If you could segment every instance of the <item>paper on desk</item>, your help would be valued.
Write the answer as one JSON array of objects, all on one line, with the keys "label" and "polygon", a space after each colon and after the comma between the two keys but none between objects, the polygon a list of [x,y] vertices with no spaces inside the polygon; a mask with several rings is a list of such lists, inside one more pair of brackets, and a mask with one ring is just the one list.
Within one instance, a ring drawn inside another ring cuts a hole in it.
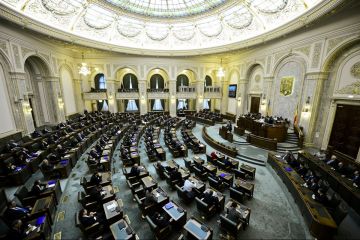
[{"label": "paper on desk", "polygon": [[48,187],[49,188],[55,187],[55,184],[49,184]]},{"label": "paper on desk", "polygon": [[117,207],[116,203],[113,203],[107,206],[107,210],[111,211],[112,210]]}]

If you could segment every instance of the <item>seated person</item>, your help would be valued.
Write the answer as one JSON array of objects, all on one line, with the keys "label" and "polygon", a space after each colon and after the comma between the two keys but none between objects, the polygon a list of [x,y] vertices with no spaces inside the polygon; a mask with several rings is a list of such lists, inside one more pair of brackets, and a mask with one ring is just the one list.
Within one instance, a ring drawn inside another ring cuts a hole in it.
[{"label": "seated person", "polygon": [[162,229],[166,227],[170,224],[170,220],[169,222],[167,215],[162,214],[158,212],[155,212],[154,215],[153,215],[150,217],[155,224],[160,228],[158,229]]},{"label": "seated person", "polygon": [[316,192],[317,191],[319,187],[317,182],[316,179],[317,178],[311,178],[311,180],[306,183],[308,188],[309,189],[313,191],[314,192]]},{"label": "seated person", "polygon": [[155,203],[157,203],[157,199],[150,190],[146,190],[145,196],[144,203],[145,206],[149,206]]},{"label": "seated person", "polygon": [[223,161],[223,163],[224,163],[226,167],[232,167],[233,166],[231,161],[230,161],[229,157],[225,157]]},{"label": "seated person", "polygon": [[194,189],[195,188],[195,184],[188,179],[186,179],[184,183],[183,188],[189,198],[191,199],[195,198],[196,193]]},{"label": "seated person", "polygon": [[180,172],[179,173],[178,168],[173,168],[175,169],[171,169],[169,172],[170,179],[173,181],[177,181],[182,182],[182,176]]},{"label": "seated person", "polygon": [[237,224],[239,224],[242,220],[243,219],[242,215],[238,212],[236,208],[237,208],[237,203],[233,201],[228,209],[228,211],[227,218],[236,223]]},{"label": "seated person", "polygon": [[31,136],[32,138],[36,138],[41,137],[41,135],[36,129],[32,134],[31,132]]},{"label": "seated person", "polygon": [[203,197],[203,201],[207,204],[210,206],[208,207],[215,206],[218,210],[219,208],[219,200],[215,193],[211,190],[207,191],[209,192],[204,193]]},{"label": "seated person", "polygon": [[218,157],[215,151],[213,151],[213,153],[212,151],[210,155],[213,160],[217,159]]},{"label": "seated person", "polygon": [[14,239],[19,240],[24,239],[26,238],[28,234],[27,233],[29,232],[27,232],[23,223],[20,219],[16,220],[11,224],[11,227],[7,235],[7,239]]},{"label": "seated person", "polygon": [[165,170],[164,165],[163,167],[160,161],[157,161],[156,166],[159,170],[159,171],[164,172]]},{"label": "seated person", "polygon": [[89,191],[89,195],[92,196],[90,197],[97,201],[101,202],[103,198],[106,194],[103,190],[101,186],[94,186],[96,187],[92,187]]},{"label": "seated person", "polygon": [[79,219],[81,223],[84,227],[88,227],[96,223],[100,223],[101,225],[102,221],[101,216],[95,212],[89,212],[85,209],[82,209],[79,214]]},{"label": "seated person", "polygon": [[15,165],[11,162],[9,162],[11,161],[7,162],[6,167],[3,172],[4,172],[4,175],[10,174],[14,172],[16,169],[16,165]]},{"label": "seated person", "polygon": [[134,176],[138,177],[140,175],[141,171],[145,170],[142,168],[144,167],[139,167],[138,164],[133,164],[135,165],[131,168],[130,172],[130,176]]},{"label": "seated person", "polygon": [[306,167],[301,164],[300,163],[299,169],[296,171],[301,175],[302,179],[306,174],[308,170]]},{"label": "seated person", "polygon": [[228,121],[227,125],[226,126],[227,131],[231,132],[232,130],[232,126],[231,121]]},{"label": "seated person", "polygon": [[50,171],[54,169],[54,165],[50,163],[47,159],[44,159],[41,164],[41,169],[45,171]]},{"label": "seated person", "polygon": [[36,196],[40,196],[39,195],[46,190],[46,188],[47,184],[43,183],[40,182],[40,180],[36,180],[34,183],[34,184],[31,190],[31,194],[32,194]]},{"label": "seated person", "polygon": [[315,194],[313,194],[313,199],[314,199],[320,203],[324,204],[325,205],[327,204],[328,200],[328,199],[322,188],[319,188]]},{"label": "seated person", "polygon": [[12,222],[19,219],[22,219],[29,216],[29,215],[31,208],[25,208],[17,206],[16,202],[14,200],[10,202],[9,205],[4,214],[6,221],[11,223]]},{"label": "seated person", "polygon": [[334,155],[332,155],[330,160],[326,161],[326,164],[332,167],[335,167],[337,164],[337,157]]},{"label": "seated person", "polygon": [[340,174],[341,174],[342,177],[345,177],[348,171],[346,167],[343,162],[339,162],[335,168],[336,171]]},{"label": "seated person", "polygon": [[97,159],[101,158],[100,157],[100,156],[95,149],[91,149],[91,150],[89,154],[92,158]]},{"label": "seated person", "polygon": [[98,172],[97,171],[91,176],[90,180],[90,184],[93,185],[100,185],[100,184],[102,181],[102,175]]},{"label": "seated person", "polygon": [[59,144],[58,146],[57,144],[57,146],[55,150],[55,151],[57,154],[58,155],[61,157],[64,157],[66,155],[66,151],[63,147],[63,146]]},{"label": "seated person", "polygon": [[352,179],[350,180],[353,182],[354,186],[359,187],[360,185],[360,181],[359,172],[360,171],[356,170],[353,175]]}]

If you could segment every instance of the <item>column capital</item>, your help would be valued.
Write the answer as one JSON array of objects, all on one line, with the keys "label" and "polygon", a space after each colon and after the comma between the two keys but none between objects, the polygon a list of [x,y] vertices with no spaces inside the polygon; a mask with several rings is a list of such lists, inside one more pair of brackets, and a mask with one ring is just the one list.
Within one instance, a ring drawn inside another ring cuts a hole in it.
[{"label": "column capital", "polygon": [[273,76],[267,76],[269,77],[264,77],[264,82],[273,82],[274,78]]},{"label": "column capital", "polygon": [[25,80],[26,76],[25,72],[9,72],[10,76],[12,80]]},{"label": "column capital", "polygon": [[59,82],[60,78],[61,77],[55,76],[46,76],[45,79],[47,82]]},{"label": "column capital", "polygon": [[327,80],[329,76],[329,72],[308,72],[310,73],[306,73],[305,76],[306,80]]},{"label": "column capital", "polygon": [[247,84],[248,83],[248,79],[242,78],[244,79],[240,79],[239,82],[239,84]]}]

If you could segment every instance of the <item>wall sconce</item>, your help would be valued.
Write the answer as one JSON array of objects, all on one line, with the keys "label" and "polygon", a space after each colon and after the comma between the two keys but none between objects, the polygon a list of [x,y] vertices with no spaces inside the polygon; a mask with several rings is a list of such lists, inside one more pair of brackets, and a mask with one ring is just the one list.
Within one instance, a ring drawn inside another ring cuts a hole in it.
[{"label": "wall sconce", "polygon": [[32,109],[29,103],[27,102],[25,102],[24,105],[24,109],[25,113],[31,113],[32,111]]},{"label": "wall sconce", "polygon": [[64,107],[64,103],[62,98],[60,97],[58,97],[58,102],[59,108],[63,108]]},{"label": "wall sconce", "polygon": [[262,101],[261,100],[261,105],[266,105],[266,96],[267,95],[263,94]]},{"label": "wall sconce", "polygon": [[141,103],[144,104],[146,103],[146,101],[144,96],[141,96]]},{"label": "wall sconce", "polygon": [[309,112],[310,108],[310,96],[308,96],[308,97],[302,111],[305,112]]},{"label": "wall sconce", "polygon": [[104,101],[102,100],[97,100],[101,103]]}]

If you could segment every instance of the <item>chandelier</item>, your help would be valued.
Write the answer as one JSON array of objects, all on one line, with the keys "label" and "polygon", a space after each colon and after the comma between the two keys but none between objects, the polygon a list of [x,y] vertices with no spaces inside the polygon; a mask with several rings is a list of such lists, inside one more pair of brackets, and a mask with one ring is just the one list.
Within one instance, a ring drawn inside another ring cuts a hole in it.
[{"label": "chandelier", "polygon": [[91,72],[89,68],[85,62],[84,61],[84,54],[82,54],[82,62],[80,67],[79,68],[79,74],[80,74],[84,76],[86,76],[90,74]]},{"label": "chandelier", "polygon": [[222,67],[222,57],[221,59],[221,63],[219,69],[217,71],[217,76],[220,78],[225,76],[225,72]]}]

